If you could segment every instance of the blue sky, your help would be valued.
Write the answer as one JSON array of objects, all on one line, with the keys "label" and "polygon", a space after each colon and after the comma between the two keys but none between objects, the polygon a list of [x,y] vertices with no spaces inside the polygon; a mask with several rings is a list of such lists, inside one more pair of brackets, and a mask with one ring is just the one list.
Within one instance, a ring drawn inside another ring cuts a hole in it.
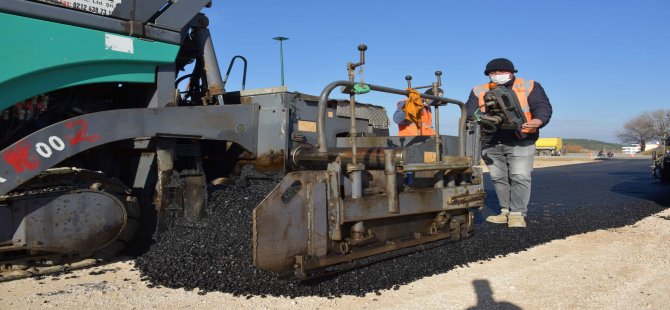
[{"label": "blue sky", "polygon": [[[369,83],[398,88],[406,88],[405,75],[412,75],[416,84],[426,85],[432,83],[436,69],[443,71],[443,87],[448,97],[465,101],[472,87],[488,81],[483,72],[486,63],[493,58],[504,57],[511,59],[517,68],[519,77],[536,80],[544,86],[554,108],[553,120],[540,132],[543,137],[586,138],[618,143],[615,132],[621,130],[624,123],[641,112],[670,108],[670,96],[664,95],[670,73],[670,1],[653,0],[627,1],[579,1],[575,0],[547,1],[516,0],[512,1],[434,1],[420,0],[410,1],[239,1],[214,0],[213,7],[203,10],[209,17],[215,46],[223,74],[232,56],[241,55],[249,60],[246,89],[280,86],[279,44],[272,37],[283,36],[291,38],[284,42],[285,83],[289,90],[316,95],[331,81],[347,79],[346,62],[358,60],[357,44],[368,44],[363,79]],[[401,96],[370,92],[357,100],[384,106],[390,115]],[[458,111],[456,105],[441,109],[441,132],[456,134]],[[227,83],[227,91],[241,88],[242,65],[237,63]],[[398,129],[392,124],[392,134]]]}]

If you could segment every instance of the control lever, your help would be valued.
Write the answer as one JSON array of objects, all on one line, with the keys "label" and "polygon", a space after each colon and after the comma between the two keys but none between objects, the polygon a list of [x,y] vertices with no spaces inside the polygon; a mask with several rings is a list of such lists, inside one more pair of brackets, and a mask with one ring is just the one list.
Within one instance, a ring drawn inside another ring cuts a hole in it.
[{"label": "control lever", "polygon": [[440,87],[442,85],[441,82],[441,78],[442,72],[438,70],[438,71],[435,72],[436,78],[436,82],[438,87]]},{"label": "control lever", "polygon": [[364,44],[360,44],[359,46],[358,44],[358,49],[360,52],[360,60],[358,63],[354,63],[348,62],[347,67],[349,75],[349,80],[352,81],[354,80],[354,69],[360,66],[365,64],[365,51],[367,50],[367,46]]}]

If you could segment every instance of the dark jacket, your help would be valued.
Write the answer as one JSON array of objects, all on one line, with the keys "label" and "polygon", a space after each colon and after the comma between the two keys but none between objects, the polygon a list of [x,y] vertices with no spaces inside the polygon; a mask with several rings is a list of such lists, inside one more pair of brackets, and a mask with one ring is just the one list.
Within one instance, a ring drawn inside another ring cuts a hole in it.
[{"label": "dark jacket", "polygon": [[[532,90],[528,96],[528,105],[533,118],[542,120],[543,124],[540,128],[546,126],[549,122],[551,118],[553,110],[548,98],[542,86],[536,81]],[[520,140],[512,130],[499,130],[491,136],[487,136],[483,137],[482,145],[484,147],[501,143],[507,143]],[[468,116],[471,118],[476,110],[479,109],[479,101],[477,96],[471,91],[468,100],[466,104]],[[539,128],[537,132],[526,134],[526,137],[522,140],[529,140],[536,141],[539,136]],[[510,88],[514,85],[515,78],[503,85],[505,88]]]}]

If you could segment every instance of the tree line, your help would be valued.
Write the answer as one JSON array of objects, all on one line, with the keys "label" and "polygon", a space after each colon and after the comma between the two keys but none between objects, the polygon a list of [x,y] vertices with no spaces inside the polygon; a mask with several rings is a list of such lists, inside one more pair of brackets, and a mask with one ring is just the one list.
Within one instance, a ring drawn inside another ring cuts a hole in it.
[{"label": "tree line", "polygon": [[646,143],[653,139],[664,140],[670,138],[670,110],[664,110],[662,109],[648,112],[644,112],[625,123],[623,131],[617,132],[617,137],[624,143],[635,143],[640,144],[641,150],[644,151]]}]

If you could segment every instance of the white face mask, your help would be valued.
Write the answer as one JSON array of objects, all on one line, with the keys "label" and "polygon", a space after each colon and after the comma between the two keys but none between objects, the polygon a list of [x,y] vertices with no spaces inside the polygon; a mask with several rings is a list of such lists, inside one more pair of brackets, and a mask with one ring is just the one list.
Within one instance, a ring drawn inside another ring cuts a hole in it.
[{"label": "white face mask", "polygon": [[509,74],[492,74],[494,75],[490,75],[490,77],[491,81],[496,83],[499,85],[505,84],[511,80],[511,75]]}]

